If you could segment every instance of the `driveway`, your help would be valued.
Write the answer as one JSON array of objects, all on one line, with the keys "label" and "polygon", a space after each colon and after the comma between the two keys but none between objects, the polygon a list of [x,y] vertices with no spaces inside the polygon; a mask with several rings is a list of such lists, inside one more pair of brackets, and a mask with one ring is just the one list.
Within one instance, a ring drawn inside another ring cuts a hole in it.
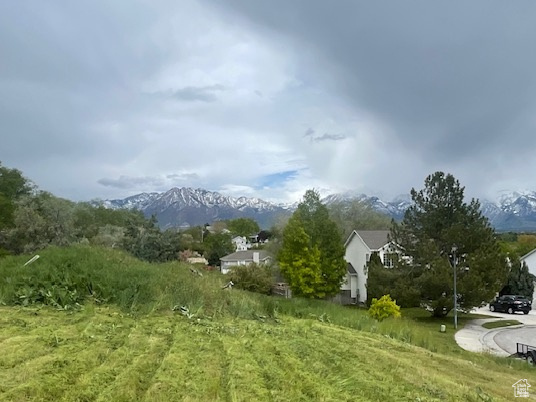
[{"label": "driveway", "polygon": [[[511,314],[494,312],[490,312],[488,307],[476,309],[472,313],[486,315],[490,317],[486,319],[476,319],[466,324],[464,328],[456,332],[455,337],[457,344],[464,349],[475,352],[486,352],[501,356],[509,356],[516,353],[516,343],[523,343],[536,346],[536,311],[532,310],[527,316],[521,313]],[[487,322],[501,320],[516,320],[523,324],[523,326],[497,328],[495,329],[487,329],[481,326]]]}]

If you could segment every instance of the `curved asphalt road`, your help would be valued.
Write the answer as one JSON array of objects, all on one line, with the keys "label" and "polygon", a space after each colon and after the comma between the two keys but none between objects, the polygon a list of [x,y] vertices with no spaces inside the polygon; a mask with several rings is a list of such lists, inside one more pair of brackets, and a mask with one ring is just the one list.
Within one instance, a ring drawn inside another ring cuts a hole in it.
[{"label": "curved asphalt road", "polygon": [[493,339],[496,344],[502,349],[511,354],[516,353],[516,343],[522,343],[530,345],[536,347],[536,326],[532,327],[512,328],[502,330],[496,333]]},{"label": "curved asphalt road", "polygon": [[[460,347],[470,351],[479,352],[487,352],[502,356],[508,356],[516,353],[516,343],[524,343],[532,346],[536,346],[536,311],[532,310],[528,315],[518,313],[510,315],[505,313],[490,312],[488,307],[485,307],[473,310],[473,313],[485,315],[489,316],[489,319],[476,319],[466,324],[465,328],[460,330],[455,334],[455,338]],[[504,320],[517,320],[526,326],[522,327],[506,328],[500,328],[488,330],[480,326],[485,322],[494,321],[500,318]]]}]

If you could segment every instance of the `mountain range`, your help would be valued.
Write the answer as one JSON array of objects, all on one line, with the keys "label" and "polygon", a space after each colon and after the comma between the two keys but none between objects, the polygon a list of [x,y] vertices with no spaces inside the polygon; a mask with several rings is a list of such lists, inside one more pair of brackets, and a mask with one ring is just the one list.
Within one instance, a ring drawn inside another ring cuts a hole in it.
[{"label": "mountain range", "polygon": [[[244,217],[255,219],[261,228],[268,228],[280,217],[287,216],[295,209],[296,205],[275,204],[256,198],[241,197],[237,198],[202,189],[184,188],[173,188],[163,193],[143,193],[121,199],[98,201],[93,201],[94,204],[114,209],[136,209],[141,211],[147,216],[156,215],[161,228],[185,227],[201,225],[215,221],[233,219]],[[482,214],[488,218],[492,226],[498,231],[506,231],[527,232],[536,231],[536,192],[502,192],[496,201],[480,200]],[[387,202],[377,197],[353,192],[328,195],[321,201],[328,205],[335,202],[350,202],[356,200],[367,203],[375,210],[401,221],[405,211],[412,203],[409,195],[401,196],[392,201]]]}]

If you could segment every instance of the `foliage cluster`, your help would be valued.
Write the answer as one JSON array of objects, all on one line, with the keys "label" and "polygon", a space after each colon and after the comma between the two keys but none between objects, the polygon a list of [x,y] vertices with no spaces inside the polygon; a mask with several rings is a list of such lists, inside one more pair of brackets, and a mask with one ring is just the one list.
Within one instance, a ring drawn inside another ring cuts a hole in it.
[{"label": "foliage cluster", "polygon": [[344,276],[346,272],[345,251],[339,230],[334,221],[330,219],[327,207],[321,203],[319,193],[314,190],[308,190],[305,194],[303,200],[289,220],[283,232],[283,242],[278,257],[281,272],[289,284],[294,295],[312,298],[324,298],[332,296],[338,293]]},{"label": "foliage cluster", "polygon": [[272,287],[274,284],[274,271],[272,267],[262,264],[251,263],[251,264],[232,267],[229,275],[231,280],[236,288],[263,294],[270,294]]},{"label": "foliage cluster", "polygon": [[525,262],[522,263],[518,258],[514,257],[509,260],[509,268],[510,268],[506,284],[499,293],[499,295],[503,295],[507,294],[514,295],[521,295],[526,297],[530,300],[532,300],[535,288],[536,277],[530,273],[528,267]]},{"label": "foliage cluster", "polygon": [[[426,177],[424,190],[411,189],[413,205],[408,208],[401,223],[395,223],[391,232],[392,240],[405,256],[388,275],[393,282],[392,287],[403,292],[391,291],[398,301],[413,304],[417,299],[436,316],[446,315],[454,306],[453,274],[455,266],[457,274],[457,304],[461,309],[468,310],[493,297],[506,281],[508,268],[505,257],[500,248],[488,220],[481,214],[479,202],[473,199],[468,205],[464,200],[464,189],[452,175],[438,172]],[[382,279],[378,284],[372,284],[372,288],[381,287]],[[385,271],[375,269],[377,274],[382,275]],[[373,266],[373,281],[375,275]]]},{"label": "foliage cluster", "polygon": [[9,256],[3,259],[0,265],[0,304],[15,305],[43,304],[62,309],[75,309],[87,302],[112,304],[119,306],[122,310],[132,312],[146,312],[162,309],[170,310],[175,305],[188,305],[192,312],[202,308],[209,314],[214,314],[227,304],[225,292],[221,292],[222,279],[217,275],[208,274],[202,277],[192,274],[188,265],[177,262],[151,265],[130,256],[123,251],[93,246],[78,245],[64,248],[50,247],[41,251],[39,259],[27,266],[23,266],[28,257],[22,256]]},{"label": "foliage cluster", "polygon": [[377,253],[373,253],[367,265],[367,306],[371,304],[372,300],[380,298],[384,295],[389,294],[402,306],[407,307],[419,307],[421,303],[421,296],[417,284],[412,283],[410,275],[405,275],[403,270],[396,266],[393,268],[386,268],[382,263]]},{"label": "foliage cluster", "polygon": [[369,316],[379,321],[381,321],[387,318],[392,317],[397,318],[401,316],[400,307],[396,303],[396,301],[391,299],[390,295],[384,295],[379,299],[373,298],[368,312]]},{"label": "foliage cluster", "polygon": [[258,223],[254,220],[250,218],[237,218],[230,220],[226,221],[227,228],[233,235],[238,236],[244,236],[246,237],[252,235],[257,234],[260,230]]},{"label": "foliage cluster", "polygon": [[502,233],[498,235],[498,239],[502,249],[507,254],[514,257],[521,257],[533,250],[536,249],[536,234],[528,233],[523,233],[519,234],[517,233],[509,232],[507,233]]},{"label": "foliage cluster", "polygon": [[[147,219],[141,212],[132,210],[114,210],[84,202],[77,203],[57,197],[47,192],[40,191],[17,170],[4,167],[0,163],[0,257],[10,254],[32,253],[48,246],[64,246],[81,243],[123,249],[140,259],[153,262],[161,262],[177,260],[181,251],[189,250],[205,255],[211,264],[216,265],[222,256],[233,251],[230,235],[222,232],[210,233],[203,227],[190,228],[183,233],[173,230],[161,230],[154,218]],[[252,234],[258,231],[258,224],[251,219],[239,218],[221,224],[229,225],[236,232]]]}]

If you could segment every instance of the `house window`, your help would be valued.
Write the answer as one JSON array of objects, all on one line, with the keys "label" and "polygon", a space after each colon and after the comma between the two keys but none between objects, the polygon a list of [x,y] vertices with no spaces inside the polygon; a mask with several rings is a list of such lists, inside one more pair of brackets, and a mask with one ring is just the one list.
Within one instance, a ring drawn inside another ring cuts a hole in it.
[{"label": "house window", "polygon": [[385,253],[383,257],[383,265],[388,268],[392,268],[394,267],[394,263],[397,257],[397,254],[395,253]]},{"label": "house window", "polygon": [[368,263],[370,260],[370,254],[367,253],[366,256],[366,262]]}]

